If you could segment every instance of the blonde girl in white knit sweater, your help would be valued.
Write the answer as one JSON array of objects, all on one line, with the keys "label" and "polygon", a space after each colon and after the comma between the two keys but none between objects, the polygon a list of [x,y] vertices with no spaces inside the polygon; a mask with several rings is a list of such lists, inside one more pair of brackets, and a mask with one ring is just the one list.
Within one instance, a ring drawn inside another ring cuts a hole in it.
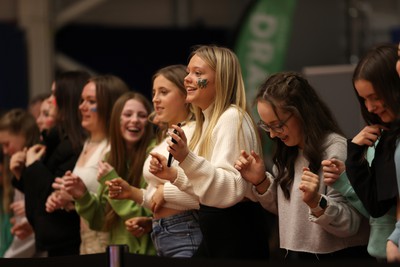
[{"label": "blonde girl in white knit sweater", "polygon": [[170,169],[166,166],[168,158],[156,153],[152,153],[153,157],[150,166],[150,172],[159,177],[170,181],[179,188],[191,195],[198,197],[200,204],[199,214],[200,224],[203,235],[203,240],[195,256],[199,257],[260,260],[269,258],[268,238],[264,231],[265,223],[264,212],[255,199],[251,191],[251,184],[242,178],[240,174],[232,165],[242,150],[254,150],[260,152],[260,145],[255,126],[246,108],[245,91],[239,62],[235,54],[229,49],[212,45],[197,46],[191,54],[187,68],[188,75],[184,79],[187,95],[186,101],[193,104],[196,118],[196,125],[193,136],[189,142],[185,132],[175,125],[171,126],[179,133],[170,135],[178,142],[168,141],[168,150],[179,163],[180,168]]}]

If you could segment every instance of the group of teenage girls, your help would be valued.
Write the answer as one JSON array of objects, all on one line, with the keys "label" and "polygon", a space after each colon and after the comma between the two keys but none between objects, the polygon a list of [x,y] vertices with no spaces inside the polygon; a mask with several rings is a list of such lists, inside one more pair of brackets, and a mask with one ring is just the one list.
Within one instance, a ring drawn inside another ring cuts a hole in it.
[{"label": "group of teenage girls", "polygon": [[[35,242],[35,255],[48,256],[101,253],[111,244],[127,244],[131,253],[169,257],[187,257],[262,260],[270,259],[270,243],[265,212],[270,212],[278,217],[279,243],[285,260],[372,260],[394,262],[399,261],[400,219],[400,152],[397,145],[400,132],[400,72],[399,49],[397,45],[383,44],[371,48],[361,59],[355,69],[352,82],[366,126],[354,137],[347,140],[331,112],[305,78],[299,73],[286,71],[268,75],[258,90],[255,101],[260,121],[256,124],[248,110],[244,83],[238,58],[230,49],[213,45],[202,45],[194,48],[186,65],[171,65],[158,70],[152,78],[152,106],[145,96],[128,88],[124,81],[113,75],[89,76],[86,72],[72,71],[63,73],[54,80],[51,96],[43,102],[42,112],[36,123],[26,111],[18,109],[7,112],[0,121],[0,138],[7,166],[3,179],[3,189],[7,181],[26,199],[22,208]],[[265,165],[259,130],[265,131],[273,143],[272,166]],[[11,135],[22,139],[14,149],[8,148],[13,141]],[[3,190],[3,202],[9,204],[11,195]]]}]

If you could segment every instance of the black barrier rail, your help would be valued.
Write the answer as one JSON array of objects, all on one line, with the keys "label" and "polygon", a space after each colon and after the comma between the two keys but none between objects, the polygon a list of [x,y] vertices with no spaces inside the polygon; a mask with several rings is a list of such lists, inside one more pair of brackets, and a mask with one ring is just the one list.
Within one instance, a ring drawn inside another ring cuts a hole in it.
[{"label": "black barrier rail", "polygon": [[131,254],[127,252],[127,248],[122,245],[108,246],[106,253],[75,256],[65,256],[45,258],[26,258],[12,259],[0,258],[0,267],[90,267],[178,267],[270,267],[293,266],[307,266],[348,267],[361,266],[366,267],[383,266],[400,266],[399,264],[391,264],[367,261],[346,261],[318,262],[307,262],[301,261],[297,262],[277,261],[259,261],[237,260],[209,259],[179,258],[170,258]]},{"label": "black barrier rail", "polygon": [[95,254],[76,256],[66,256],[43,258],[18,258],[14,259],[4,258],[0,259],[0,266],[3,267],[93,267],[107,267],[107,256],[106,252],[101,254]]}]

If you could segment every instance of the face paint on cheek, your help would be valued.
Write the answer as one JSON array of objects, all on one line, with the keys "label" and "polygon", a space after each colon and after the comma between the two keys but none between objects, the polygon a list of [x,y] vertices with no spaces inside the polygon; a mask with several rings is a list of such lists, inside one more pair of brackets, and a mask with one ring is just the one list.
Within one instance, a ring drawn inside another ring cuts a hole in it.
[{"label": "face paint on cheek", "polygon": [[89,109],[91,110],[89,111],[93,112],[97,112],[97,107],[94,107]]},{"label": "face paint on cheek", "polygon": [[206,79],[199,78],[197,82],[198,87],[201,89],[206,88],[208,83],[208,80]]}]

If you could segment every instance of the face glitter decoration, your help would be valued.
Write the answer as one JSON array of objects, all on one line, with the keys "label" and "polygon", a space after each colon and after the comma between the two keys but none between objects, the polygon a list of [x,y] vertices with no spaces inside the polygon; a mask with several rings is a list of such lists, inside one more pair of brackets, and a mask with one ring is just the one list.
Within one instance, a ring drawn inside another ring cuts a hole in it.
[{"label": "face glitter decoration", "polygon": [[200,89],[206,88],[208,83],[208,80],[207,79],[203,79],[199,78],[197,82],[197,86],[198,85]]}]

